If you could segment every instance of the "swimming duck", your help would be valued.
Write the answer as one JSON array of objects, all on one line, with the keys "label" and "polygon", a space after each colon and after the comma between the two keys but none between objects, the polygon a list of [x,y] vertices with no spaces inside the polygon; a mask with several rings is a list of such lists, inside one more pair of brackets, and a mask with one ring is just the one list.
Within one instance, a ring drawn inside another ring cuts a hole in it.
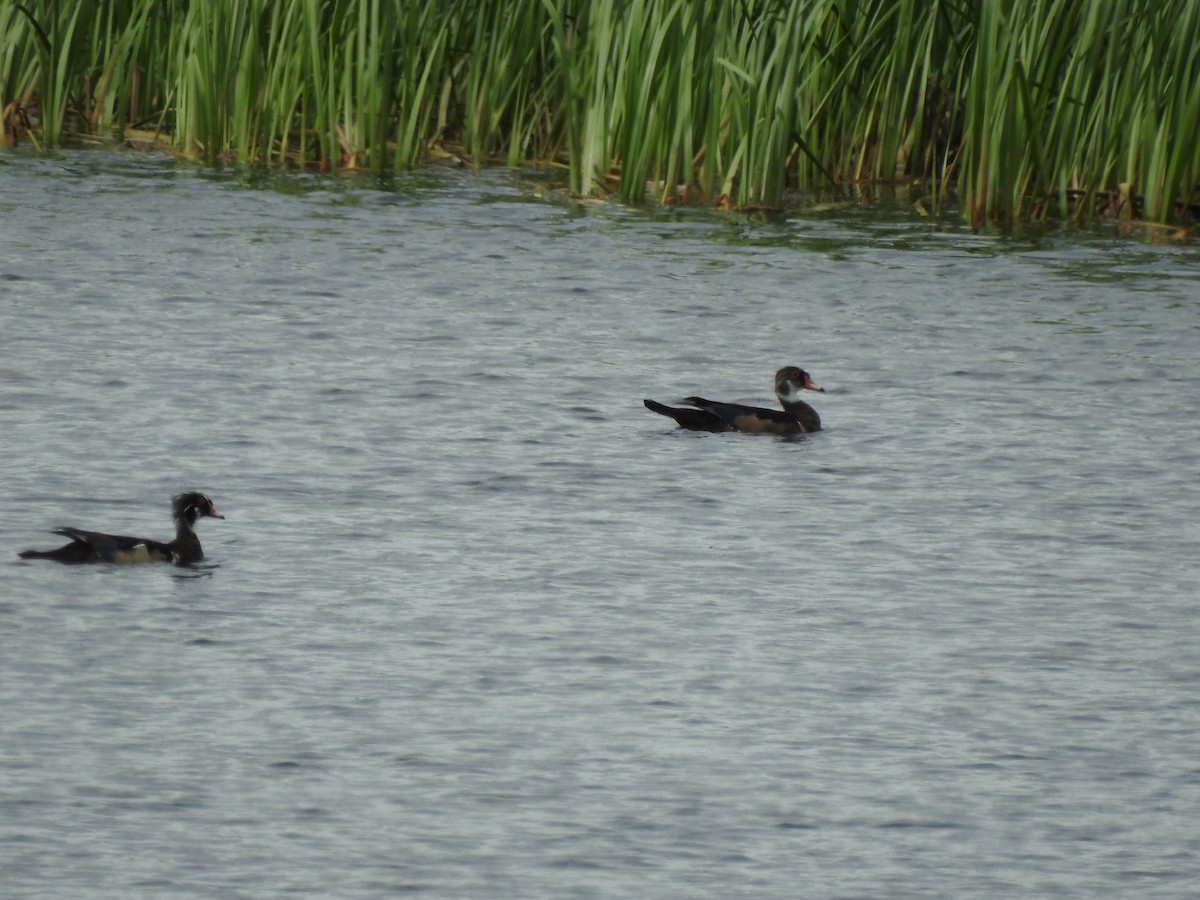
[{"label": "swimming duck", "polygon": [[806,371],[794,366],[781,368],[775,375],[775,391],[783,411],[712,401],[699,397],[688,397],[683,401],[696,409],[670,407],[649,399],[644,400],[645,406],[652,411],[673,418],[684,429],[715,432],[769,433],[787,435],[815,432],[821,429],[820,417],[814,409],[798,397],[801,390],[824,392],[823,388],[816,385]]},{"label": "swimming duck", "polygon": [[176,535],[173,541],[165,543],[152,540],[87,531],[71,527],[52,528],[52,533],[69,537],[71,542],[60,548],[48,551],[26,550],[18,555],[24,559],[49,559],[64,563],[136,563],[162,561],[185,567],[205,558],[193,525],[199,517],[226,518],[217,512],[211,500],[199,492],[187,492],[173,498],[173,513],[176,526]]}]

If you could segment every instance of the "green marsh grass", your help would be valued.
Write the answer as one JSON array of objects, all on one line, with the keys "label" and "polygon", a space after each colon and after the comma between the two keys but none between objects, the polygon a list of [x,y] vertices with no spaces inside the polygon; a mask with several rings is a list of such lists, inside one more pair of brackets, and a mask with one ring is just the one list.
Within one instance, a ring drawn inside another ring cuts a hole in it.
[{"label": "green marsh grass", "polygon": [[10,141],[29,135],[52,147],[71,134],[148,135],[211,164],[226,160],[346,169],[406,168],[446,154],[474,163],[563,165],[576,195],[616,194],[626,202],[695,202],[740,207],[777,207],[796,194],[836,196],[896,185],[932,211],[956,203],[973,223],[1105,215],[1164,223],[1187,221],[1200,199],[1200,7],[1192,0],[756,0],[706,4],[683,0],[509,0],[502,2],[379,0],[14,0],[0,4],[0,104]]}]

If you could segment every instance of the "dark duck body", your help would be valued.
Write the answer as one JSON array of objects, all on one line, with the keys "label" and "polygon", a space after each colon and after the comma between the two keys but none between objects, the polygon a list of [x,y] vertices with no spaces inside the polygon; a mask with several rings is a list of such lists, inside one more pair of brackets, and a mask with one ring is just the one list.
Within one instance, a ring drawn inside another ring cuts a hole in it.
[{"label": "dark duck body", "polygon": [[670,407],[649,399],[644,400],[645,407],[657,413],[672,418],[683,428],[697,431],[720,432],[768,433],[783,435],[804,434],[821,430],[820,418],[816,410],[799,398],[800,390],[824,392],[803,369],[792,366],[780,369],[775,376],[775,392],[782,406],[782,410],[776,410],[708,400],[700,397],[689,397],[682,401],[695,408]]},{"label": "dark duck body", "polygon": [[194,528],[195,521],[201,517],[224,519],[216,510],[209,498],[198,492],[187,492],[173,498],[173,512],[176,525],[176,535],[173,541],[167,542],[81,530],[73,527],[54,528],[51,532],[70,538],[71,542],[57,549],[48,551],[28,550],[18,554],[22,559],[47,559],[70,564],[109,562],[123,564],[149,562],[168,562],[185,567],[205,558]]}]

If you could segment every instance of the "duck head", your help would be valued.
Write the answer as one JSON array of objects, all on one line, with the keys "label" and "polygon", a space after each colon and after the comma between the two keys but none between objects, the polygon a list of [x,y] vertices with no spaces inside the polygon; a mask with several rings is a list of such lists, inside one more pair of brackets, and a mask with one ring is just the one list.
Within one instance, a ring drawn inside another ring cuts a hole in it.
[{"label": "duck head", "polygon": [[217,512],[211,500],[206,496],[198,492],[188,492],[176,496],[173,500],[173,515],[175,520],[193,523],[200,517],[210,517],[220,519],[226,518]]},{"label": "duck head", "polygon": [[801,390],[824,392],[824,389],[813,382],[810,375],[804,370],[794,366],[781,368],[776,374],[775,381],[775,388],[777,396],[784,402],[792,402],[796,401]]}]

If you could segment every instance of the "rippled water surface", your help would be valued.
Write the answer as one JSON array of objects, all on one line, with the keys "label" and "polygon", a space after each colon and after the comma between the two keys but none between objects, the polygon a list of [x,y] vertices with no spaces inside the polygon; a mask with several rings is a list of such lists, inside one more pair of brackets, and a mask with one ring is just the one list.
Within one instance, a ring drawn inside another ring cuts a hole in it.
[{"label": "rippled water surface", "polygon": [[[83,152],[50,159],[0,155],[0,890],[5,897],[715,897],[1182,897],[1200,885],[1200,576],[1200,259],[1194,247],[1160,248],[1099,233],[1006,238],[854,208],[780,220],[575,205],[512,173],[423,172],[389,184],[206,172],[157,157]],[[169,539],[170,495],[203,489],[227,518],[199,523],[211,568],[68,566],[16,560],[18,549],[55,546],[57,524]],[[801,439],[684,433],[640,403],[698,395],[772,405],[771,373],[795,362],[828,390],[813,397],[827,430]]]}]

